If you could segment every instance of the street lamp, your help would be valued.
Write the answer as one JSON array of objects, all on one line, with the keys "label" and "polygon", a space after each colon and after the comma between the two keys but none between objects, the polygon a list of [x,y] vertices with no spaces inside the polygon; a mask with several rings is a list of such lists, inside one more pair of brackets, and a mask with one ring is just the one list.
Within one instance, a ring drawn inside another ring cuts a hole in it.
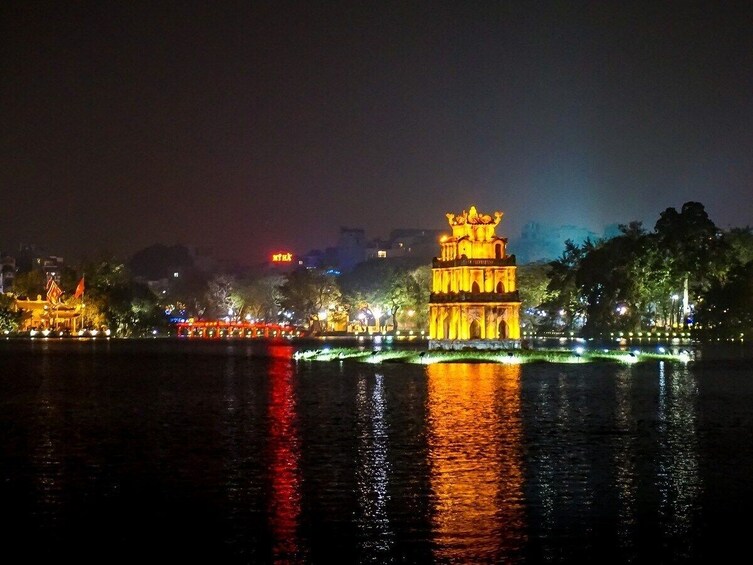
[{"label": "street lamp", "polygon": [[671,295],[672,305],[671,313],[670,318],[670,326],[675,327],[677,326],[677,317],[676,304],[680,296],[676,293]]}]

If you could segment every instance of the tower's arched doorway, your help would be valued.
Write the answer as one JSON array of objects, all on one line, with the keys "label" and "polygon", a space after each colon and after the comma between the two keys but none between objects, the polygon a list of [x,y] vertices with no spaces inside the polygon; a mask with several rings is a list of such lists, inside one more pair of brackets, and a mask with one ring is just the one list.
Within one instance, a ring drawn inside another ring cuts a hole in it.
[{"label": "tower's arched doorway", "polygon": [[469,329],[469,334],[470,339],[481,339],[481,326],[479,321],[480,320],[476,319],[471,322]]},{"label": "tower's arched doorway", "polygon": [[478,282],[476,281],[474,281],[471,286],[471,292],[474,293],[479,293],[480,291],[480,287]]},{"label": "tower's arched doorway", "polygon": [[499,281],[496,286],[496,292],[501,294],[504,293],[504,286],[502,282],[503,281]]},{"label": "tower's arched doorway", "polygon": [[498,339],[507,339],[508,334],[508,330],[506,322],[503,320],[499,322],[498,327]]}]

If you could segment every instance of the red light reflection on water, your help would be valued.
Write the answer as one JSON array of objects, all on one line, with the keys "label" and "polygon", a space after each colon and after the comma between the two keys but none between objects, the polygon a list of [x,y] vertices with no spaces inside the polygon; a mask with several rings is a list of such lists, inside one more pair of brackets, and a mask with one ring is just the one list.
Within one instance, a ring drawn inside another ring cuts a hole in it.
[{"label": "red light reflection on water", "polygon": [[270,527],[274,540],[272,549],[273,557],[276,562],[294,562],[301,559],[298,533],[301,511],[301,482],[299,465],[300,455],[300,446],[296,418],[296,396],[293,380],[292,347],[276,346],[271,353],[271,360],[268,373],[270,382],[269,423],[269,443],[272,487],[269,513]]}]

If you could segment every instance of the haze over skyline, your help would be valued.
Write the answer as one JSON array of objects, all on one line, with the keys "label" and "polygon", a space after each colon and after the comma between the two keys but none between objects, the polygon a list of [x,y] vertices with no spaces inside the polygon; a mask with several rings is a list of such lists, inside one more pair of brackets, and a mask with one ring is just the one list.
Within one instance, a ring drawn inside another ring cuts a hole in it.
[{"label": "haze over skyline", "polygon": [[651,229],[660,212],[692,200],[701,202],[719,227],[753,225],[753,38],[753,3],[526,3],[264,3],[51,3],[7,2],[0,6],[0,177],[5,215],[0,223],[0,248],[9,250],[19,242],[34,242],[62,255],[93,256],[105,249],[125,256],[155,242],[209,245],[221,256],[252,263],[283,247],[300,252],[334,243],[340,226],[363,227],[369,236],[386,236],[393,227],[446,228],[445,211],[457,213],[474,203],[483,212],[505,211],[499,233],[513,240],[527,221],[580,225],[600,232],[606,224],[641,220]]}]

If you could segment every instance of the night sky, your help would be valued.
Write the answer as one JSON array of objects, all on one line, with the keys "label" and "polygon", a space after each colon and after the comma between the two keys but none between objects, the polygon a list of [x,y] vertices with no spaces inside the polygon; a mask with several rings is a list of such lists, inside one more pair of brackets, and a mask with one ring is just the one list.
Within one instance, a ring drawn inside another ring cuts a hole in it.
[{"label": "night sky", "polygon": [[526,221],[582,225],[600,233],[606,223],[643,220],[650,228],[664,208],[700,200],[719,227],[753,225],[753,3],[525,2],[340,3],[330,2],[6,2],[0,3],[0,249],[11,250],[20,242],[32,242],[71,259],[107,251],[125,256],[151,243],[212,245],[219,256],[252,263],[280,247],[300,252],[335,243],[340,226],[365,227],[368,236],[384,236],[397,227],[444,228],[446,211],[459,212],[474,202],[482,211],[504,210],[501,234],[514,239]]}]

